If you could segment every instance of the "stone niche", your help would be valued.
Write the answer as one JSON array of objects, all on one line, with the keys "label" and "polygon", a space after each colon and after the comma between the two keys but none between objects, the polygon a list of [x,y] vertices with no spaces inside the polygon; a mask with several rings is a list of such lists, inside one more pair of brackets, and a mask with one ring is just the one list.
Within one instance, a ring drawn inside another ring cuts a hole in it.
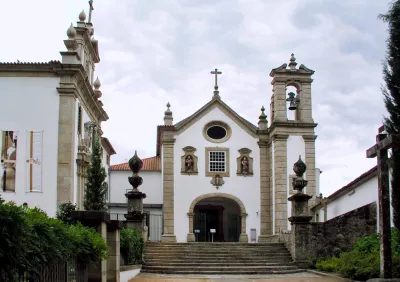
[{"label": "stone niche", "polygon": [[181,158],[181,174],[184,175],[198,175],[198,158],[194,153],[197,149],[191,146],[187,146],[183,148],[184,154]]},{"label": "stone niche", "polygon": [[239,150],[238,150],[240,155],[237,159],[237,175],[240,176],[252,176],[253,174],[253,158],[250,157],[251,150],[247,148],[243,148]]}]

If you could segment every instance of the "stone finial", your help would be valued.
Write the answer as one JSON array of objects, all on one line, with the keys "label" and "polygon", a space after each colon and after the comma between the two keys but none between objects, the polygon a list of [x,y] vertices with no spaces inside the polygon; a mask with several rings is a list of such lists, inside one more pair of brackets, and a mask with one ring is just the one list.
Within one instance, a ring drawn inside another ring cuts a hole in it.
[{"label": "stone finial", "polygon": [[261,108],[261,115],[259,116],[259,120],[258,124],[259,130],[266,130],[268,129],[268,125],[267,116],[265,113],[265,109],[263,105]]},{"label": "stone finial", "polygon": [[296,70],[297,62],[296,64],[296,59],[293,53],[292,52],[289,64],[289,68],[292,70]]},{"label": "stone finial", "polygon": [[128,180],[131,185],[132,185],[133,189],[133,190],[137,191],[137,189],[143,182],[142,176],[141,178],[138,173],[142,169],[143,163],[143,161],[138,157],[137,152],[135,149],[135,153],[134,155],[128,162],[129,166],[133,173],[134,174],[130,177],[128,177]]},{"label": "stone finial", "polygon": [[100,90],[99,89],[101,86],[101,84],[98,77],[97,77],[94,83],[93,84],[93,85],[96,90]]},{"label": "stone finial", "polygon": [[71,23],[70,27],[67,30],[67,35],[70,40],[74,39],[77,33],[76,34],[76,29],[74,27],[72,23]]},{"label": "stone finial", "polygon": [[82,10],[82,11],[79,15],[79,21],[81,22],[85,22],[86,18],[86,14],[84,10]]},{"label": "stone finial", "polygon": [[302,155],[299,155],[299,159],[295,164],[294,162],[293,170],[298,177],[302,177],[306,170],[306,164],[302,161],[301,156]]},{"label": "stone finial", "polygon": [[173,125],[173,120],[172,111],[170,109],[171,106],[169,102],[168,102],[166,106],[167,106],[167,110],[165,111],[164,120],[164,125]]}]

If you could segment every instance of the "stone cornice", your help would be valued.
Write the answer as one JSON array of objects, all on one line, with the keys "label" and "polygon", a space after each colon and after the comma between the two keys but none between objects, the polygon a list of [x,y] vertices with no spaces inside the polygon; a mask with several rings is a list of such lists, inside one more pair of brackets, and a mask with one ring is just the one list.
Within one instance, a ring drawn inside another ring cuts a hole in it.
[{"label": "stone cornice", "polygon": [[317,127],[318,124],[316,123],[310,123],[299,121],[291,120],[290,120],[283,122],[277,121],[273,122],[269,128],[269,131],[272,132],[274,128],[282,127],[286,127],[305,128],[313,128]]},{"label": "stone cornice", "polygon": [[79,97],[81,102],[92,116],[96,122],[100,123],[101,121],[105,121],[109,119],[107,114],[99,103],[95,96],[87,75],[82,65],[72,64],[61,64],[58,68],[54,68],[54,70],[60,77],[60,85],[57,89],[60,94],[71,90],[67,90],[74,88],[77,90],[75,92],[78,98]]},{"label": "stone cornice", "polygon": [[260,149],[261,148],[267,148],[271,146],[271,140],[261,140],[257,142],[257,143]]},{"label": "stone cornice", "polygon": [[317,139],[317,135],[302,135],[303,138],[305,142],[311,142],[316,140]]},{"label": "stone cornice", "polygon": [[274,134],[272,137],[272,141],[286,141],[288,139],[289,135],[285,134]]}]

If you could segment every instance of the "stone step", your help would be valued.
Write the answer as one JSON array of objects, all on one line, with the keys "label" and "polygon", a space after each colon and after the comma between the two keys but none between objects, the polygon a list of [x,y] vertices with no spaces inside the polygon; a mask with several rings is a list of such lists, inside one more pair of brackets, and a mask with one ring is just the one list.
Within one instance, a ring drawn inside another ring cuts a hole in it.
[{"label": "stone step", "polygon": [[210,263],[217,262],[224,262],[228,263],[241,262],[280,262],[285,261],[292,262],[292,258],[290,256],[287,256],[283,257],[262,257],[252,258],[254,257],[243,258],[237,259],[239,258],[220,258],[216,257],[200,258],[189,258],[185,257],[181,258],[176,257],[170,258],[172,257],[164,258],[145,258],[146,263],[147,262],[158,262],[162,264],[162,263],[171,262],[210,262]]},{"label": "stone step", "polygon": [[174,271],[166,270],[150,270],[142,268],[141,272],[147,273],[170,274],[182,275],[185,274],[208,275],[246,275],[269,274],[289,274],[305,272],[307,270],[301,269],[295,269],[291,270],[287,269],[278,269],[274,270],[268,269],[253,269],[225,270],[217,271],[211,270],[213,271],[207,270],[196,270],[192,269],[186,270],[178,270]]},{"label": "stone step", "polygon": [[[162,265],[163,266],[167,266],[169,267],[174,266],[178,267],[183,266],[200,266],[198,267],[205,266],[215,267],[218,266],[227,266],[227,262],[197,262],[179,261],[165,262],[161,264],[158,262],[152,262],[146,261],[146,267],[153,267]],[[274,261],[275,262],[231,262],[230,261],[229,266],[236,266],[240,267],[245,266],[251,267],[249,266],[280,266],[284,265],[289,266],[293,266],[292,262],[283,263]]]},{"label": "stone step", "polygon": [[182,259],[191,258],[218,258],[222,259],[231,258],[269,258],[290,257],[290,253],[286,253],[264,254],[253,254],[249,253],[243,254],[244,253],[230,254],[219,254],[215,253],[215,254],[211,253],[207,254],[191,253],[169,254],[162,253],[152,254],[145,253],[144,257],[147,258],[184,258]]},{"label": "stone step", "polygon": [[238,248],[234,248],[228,247],[230,248],[208,247],[168,247],[170,248],[164,247],[154,247],[146,246],[146,250],[171,251],[179,251],[188,250],[209,251],[259,251],[270,251],[283,250],[287,250],[284,246],[270,247],[250,248],[244,248],[246,247]]}]

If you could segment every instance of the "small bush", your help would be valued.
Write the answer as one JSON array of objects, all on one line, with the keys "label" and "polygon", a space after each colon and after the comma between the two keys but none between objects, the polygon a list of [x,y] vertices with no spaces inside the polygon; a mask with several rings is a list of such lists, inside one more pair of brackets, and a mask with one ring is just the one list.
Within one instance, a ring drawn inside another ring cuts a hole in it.
[{"label": "small bush", "polygon": [[[346,277],[357,280],[366,280],[372,278],[378,278],[380,274],[380,239],[379,234],[373,234],[357,241],[351,251],[347,252],[342,252],[338,258],[336,257],[327,258],[318,260],[316,264],[316,268],[323,271],[333,272],[337,272]],[[392,229],[392,245],[393,267],[393,273],[396,278],[400,274],[400,247],[398,243],[399,232],[395,229]]]},{"label": "small bush", "polygon": [[124,258],[126,264],[139,264],[143,262],[144,242],[143,237],[141,233],[135,229],[127,228],[122,228],[120,234],[120,250],[121,254]]}]

